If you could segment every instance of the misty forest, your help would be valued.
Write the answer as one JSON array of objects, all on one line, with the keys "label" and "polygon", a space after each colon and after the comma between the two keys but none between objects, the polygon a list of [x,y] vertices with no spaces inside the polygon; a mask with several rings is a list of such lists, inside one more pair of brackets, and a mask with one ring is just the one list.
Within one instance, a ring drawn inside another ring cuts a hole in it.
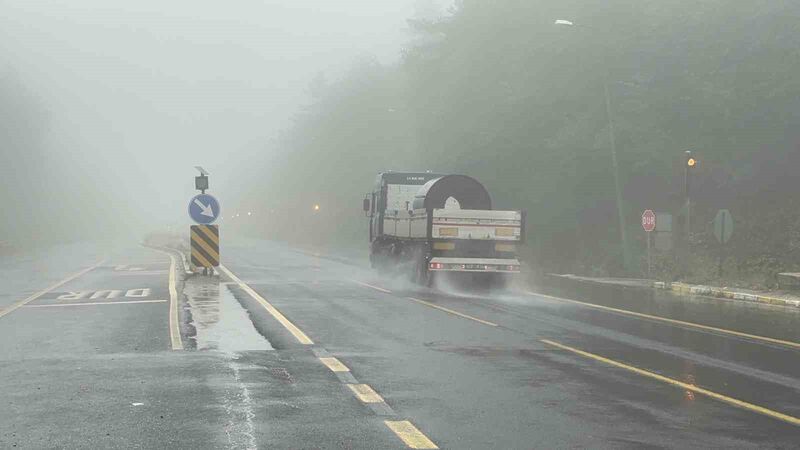
[{"label": "misty forest", "polygon": [[[346,71],[331,73],[321,66],[307,78],[304,102],[274,136],[255,135],[240,140],[249,144],[246,161],[235,158],[238,148],[221,149],[216,172],[242,172],[226,179],[238,187],[226,200],[229,210],[262,211],[261,220],[227,224],[232,232],[314,246],[366,248],[366,224],[360,204],[381,170],[411,170],[469,174],[486,184],[497,207],[527,210],[527,247],[522,255],[535,271],[642,276],[646,243],[639,219],[644,209],[674,214],[675,249],[655,254],[655,272],[666,278],[706,282],[716,276],[717,245],[709,225],[718,209],[728,208],[736,221],[736,232],[726,251],[726,275],[749,284],[771,285],[775,271],[800,270],[800,218],[797,188],[800,177],[800,97],[800,54],[800,3],[789,1],[707,0],[581,2],[574,0],[464,0],[445,7],[423,1],[407,19],[408,32],[397,59],[388,63],[366,53],[352,59]],[[74,153],[46,143],[41,136],[51,120],[50,106],[11,63],[0,64],[0,168],[2,213],[18,219],[1,221],[3,240],[37,241],[57,229],[60,239],[83,239],[129,222],[104,219],[103,205],[120,201],[123,191],[96,192],[90,172],[105,170],[104,163],[69,165]],[[610,125],[615,136],[624,220],[634,264],[624,268],[616,206]],[[684,151],[691,150],[699,162],[693,173],[691,231],[684,234]],[[554,25],[555,19],[571,20],[572,26]],[[184,171],[200,161],[186,160]],[[126,172],[116,171],[113,177],[126,178]],[[163,152],[179,151],[171,143]],[[286,220],[299,214],[304,220]]]}]

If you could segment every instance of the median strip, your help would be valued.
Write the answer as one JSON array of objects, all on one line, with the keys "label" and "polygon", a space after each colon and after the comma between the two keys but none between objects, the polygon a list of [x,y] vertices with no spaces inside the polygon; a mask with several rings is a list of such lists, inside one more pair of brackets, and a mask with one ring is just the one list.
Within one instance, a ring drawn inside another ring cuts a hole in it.
[{"label": "median strip", "polygon": [[542,339],[541,342],[554,347],[597,361],[638,374],[639,375],[669,384],[696,393],[706,396],[718,401],[743,409],[789,423],[796,426],[800,426],[800,418],[795,417],[772,410],[750,403],[730,397],[687,383],[683,382],[661,375],[607,358],[572,347],[550,340]]}]

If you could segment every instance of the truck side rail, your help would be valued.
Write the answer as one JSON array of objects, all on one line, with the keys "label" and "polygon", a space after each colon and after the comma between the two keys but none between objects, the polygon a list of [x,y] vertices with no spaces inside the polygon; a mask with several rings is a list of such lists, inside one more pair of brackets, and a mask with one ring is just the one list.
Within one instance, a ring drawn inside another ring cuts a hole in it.
[{"label": "truck side rail", "polygon": [[438,239],[463,239],[509,241],[520,242],[524,239],[524,214],[520,211],[490,210],[460,210],[434,209],[432,219],[431,238]]}]

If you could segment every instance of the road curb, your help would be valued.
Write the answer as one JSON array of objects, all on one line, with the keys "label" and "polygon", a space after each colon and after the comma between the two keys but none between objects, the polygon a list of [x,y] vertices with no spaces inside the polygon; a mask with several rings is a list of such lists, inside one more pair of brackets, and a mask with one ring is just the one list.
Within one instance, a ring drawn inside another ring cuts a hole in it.
[{"label": "road curb", "polygon": [[657,289],[663,289],[670,290],[679,294],[707,296],[724,299],[736,300],[760,303],[764,303],[781,306],[785,306],[800,307],[800,300],[767,296],[765,295],[733,291],[727,289],[702,285],[694,285],[676,282],[654,282],[653,287]]}]

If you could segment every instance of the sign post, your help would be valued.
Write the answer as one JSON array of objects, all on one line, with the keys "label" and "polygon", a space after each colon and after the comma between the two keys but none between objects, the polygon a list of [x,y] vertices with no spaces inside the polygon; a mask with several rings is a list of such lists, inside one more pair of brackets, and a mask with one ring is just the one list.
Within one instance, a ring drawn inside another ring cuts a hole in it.
[{"label": "sign post", "polygon": [[723,261],[725,244],[730,240],[733,232],[734,225],[731,213],[726,209],[722,209],[717,212],[713,222],[713,228],[714,236],[720,244],[719,254],[718,271],[719,276],[722,277],[723,273]]},{"label": "sign post", "polygon": [[643,212],[642,217],[642,228],[646,231],[647,249],[647,257],[648,277],[650,277],[652,269],[651,260],[651,241],[650,237],[651,233],[656,227],[656,216],[653,211],[648,209]]},{"label": "sign post", "polygon": [[219,266],[219,225],[211,225],[220,217],[221,209],[218,200],[211,195],[205,193],[209,186],[208,179],[208,172],[199,166],[195,167],[202,174],[195,178],[195,188],[202,192],[189,200],[188,213],[191,219],[197,224],[190,226],[191,262],[195,267],[203,267],[205,274],[214,274],[214,267]]}]

